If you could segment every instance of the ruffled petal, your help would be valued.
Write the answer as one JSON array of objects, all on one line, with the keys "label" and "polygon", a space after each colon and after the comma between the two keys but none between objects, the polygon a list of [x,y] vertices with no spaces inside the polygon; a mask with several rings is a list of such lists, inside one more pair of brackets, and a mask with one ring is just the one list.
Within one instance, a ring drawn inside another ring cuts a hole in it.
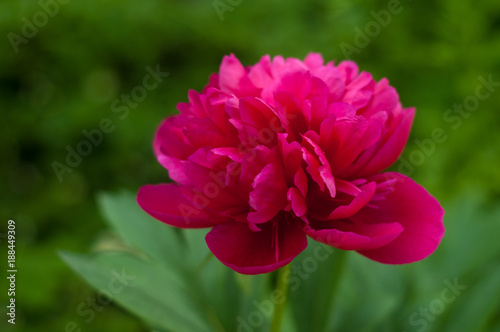
[{"label": "ruffled petal", "polygon": [[260,225],[260,231],[251,231],[246,223],[229,222],[215,226],[206,236],[206,241],[209,248],[214,255],[224,264],[237,272],[244,274],[258,274],[271,272],[290,263],[296,256],[306,248],[307,244],[307,239],[301,228],[301,223],[300,219],[290,219],[282,218]]}]

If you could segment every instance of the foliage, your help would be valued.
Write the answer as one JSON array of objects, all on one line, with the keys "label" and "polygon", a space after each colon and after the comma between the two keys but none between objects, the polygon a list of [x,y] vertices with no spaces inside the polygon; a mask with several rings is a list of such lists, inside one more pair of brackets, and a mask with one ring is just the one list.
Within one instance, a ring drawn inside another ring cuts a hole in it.
[{"label": "foliage", "polygon": [[[310,51],[322,52],[326,59],[345,59],[340,43],[354,44],[357,33],[354,28],[364,29],[374,18],[372,12],[387,9],[389,1],[262,1],[245,1],[225,13],[221,21],[210,0],[154,0],[142,2],[128,0],[72,1],[60,5],[58,13],[15,53],[7,35],[11,32],[21,35],[25,17],[30,21],[42,10],[38,1],[5,0],[0,3],[0,87],[1,216],[17,220],[19,273],[17,282],[18,324],[13,327],[0,320],[1,331],[62,331],[69,321],[76,321],[84,331],[145,331],[141,323],[113,304],[98,313],[90,324],[76,312],[79,305],[96,294],[72,273],[56,254],[59,249],[75,252],[85,252],[106,237],[104,219],[100,217],[94,200],[97,192],[127,188],[135,192],[141,184],[168,181],[167,174],[153,158],[151,140],[155,127],[165,115],[176,113],[175,103],[187,100],[187,89],[201,89],[224,55],[233,52],[245,63],[253,64],[264,54],[302,57]],[[495,285],[499,257],[494,237],[499,214],[494,208],[500,197],[499,111],[500,91],[495,91],[474,111],[465,113],[456,129],[443,118],[445,112],[475,93],[480,75],[500,82],[500,4],[497,0],[469,1],[440,0],[431,2],[401,0],[403,11],[392,16],[389,24],[352,58],[377,78],[387,77],[397,89],[405,106],[416,106],[417,114],[410,140],[402,158],[409,160],[413,151],[423,151],[425,158],[410,174],[445,205],[447,234],[441,249],[428,260],[402,269],[361,264],[353,255],[348,255],[349,267],[345,273],[355,280],[366,271],[374,278],[343,287],[339,296],[345,303],[332,305],[354,314],[360,304],[375,309],[365,312],[371,330],[401,327],[409,331],[418,329],[407,324],[409,315],[438,296],[444,279],[457,277],[470,287],[438,318],[450,330],[472,329],[476,323],[478,331],[500,330],[490,313],[498,307],[499,292]],[[117,127],[60,181],[51,166],[54,161],[65,163],[67,145],[74,149],[85,137],[82,131],[96,129],[103,118],[110,118]],[[157,64],[171,74],[122,120],[111,108],[114,101],[141,84],[148,66],[154,68]],[[435,143],[432,153],[425,154],[419,143],[431,138],[434,128],[442,128],[448,137],[443,143]],[[338,310],[331,318],[331,324],[344,324]],[[0,237],[2,252],[6,249],[1,226]],[[155,245],[151,240],[143,250],[152,251]],[[442,328],[437,324],[429,324],[428,330]],[[173,249],[172,257],[179,257],[179,249]],[[108,255],[99,262],[109,264]],[[143,259],[133,255],[123,259]],[[131,240],[118,232],[125,242]],[[445,274],[444,263],[451,272]],[[392,311],[395,306],[404,313]],[[357,324],[364,323],[360,315]],[[397,316],[383,316],[389,312]]]}]

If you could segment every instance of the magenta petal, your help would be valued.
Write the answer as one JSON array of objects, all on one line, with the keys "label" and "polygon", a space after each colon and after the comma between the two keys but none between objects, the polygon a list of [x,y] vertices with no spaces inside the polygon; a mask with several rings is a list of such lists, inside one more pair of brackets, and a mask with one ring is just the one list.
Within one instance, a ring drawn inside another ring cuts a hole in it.
[{"label": "magenta petal", "polygon": [[[356,224],[346,221],[315,221],[313,226],[306,226],[305,233],[315,240],[342,250],[367,250],[381,247],[392,241],[399,236],[403,229],[399,223],[361,224]],[[316,229],[322,225],[329,228]]]},{"label": "magenta petal", "polygon": [[322,150],[313,140],[306,136],[303,136],[304,141],[308,143],[312,147],[314,152],[315,152],[316,156],[321,164],[317,170],[319,175],[324,183],[328,189],[331,197],[335,197],[336,193],[335,181],[331,171],[330,165],[327,160]]},{"label": "magenta petal", "polygon": [[260,89],[256,88],[251,81],[245,69],[238,59],[232,54],[229,56],[225,56],[220,67],[219,78],[219,84],[222,91],[234,94],[239,97],[252,96],[258,96]]},{"label": "magenta petal", "polygon": [[287,204],[287,190],[288,190],[283,170],[277,163],[270,163],[264,167],[260,173],[256,176],[252,185],[254,189],[249,195],[249,205],[257,212],[250,212],[248,216],[248,220],[253,223],[262,223],[267,221],[276,216],[280,211],[284,209]]},{"label": "magenta petal", "polygon": [[278,113],[281,123],[288,134],[290,139],[297,140],[298,138],[297,134],[304,133],[308,130],[308,125],[310,121],[310,112],[309,115],[309,120],[306,116],[308,112],[302,108],[295,96],[290,93],[282,91],[278,91],[274,96]]},{"label": "magenta petal", "polygon": [[296,216],[300,217],[304,215],[307,211],[307,204],[305,199],[298,188],[292,187],[293,188],[289,188],[287,195],[288,201],[290,201],[291,205],[291,207]]},{"label": "magenta petal", "polygon": [[191,183],[189,179],[184,170],[184,167],[181,160],[176,158],[165,155],[158,155],[157,159],[161,165],[167,169],[169,173],[169,177],[174,181],[180,184],[184,185],[188,185]]},{"label": "magenta petal", "polygon": [[415,112],[415,108],[408,108],[400,111],[396,116],[391,125],[391,132],[385,134],[381,139],[379,143],[367,149],[355,164],[358,166],[366,165],[361,170],[357,170],[359,167],[354,167],[357,171],[359,177],[377,173],[385,169],[394,163],[401,154],[408,139]]},{"label": "magenta petal", "polygon": [[301,228],[301,222],[297,219],[288,220],[278,220],[260,225],[261,231],[251,231],[246,223],[229,222],[215,226],[206,236],[206,241],[209,248],[214,255],[224,264],[237,272],[244,274],[258,274],[271,272],[290,263],[294,257],[295,257],[307,247],[307,238]]},{"label": "magenta petal", "polygon": [[249,77],[255,86],[259,88],[263,88],[273,83],[273,79],[271,69],[271,60],[269,55],[264,55],[258,63],[251,68],[248,74]]},{"label": "magenta petal", "polygon": [[338,70],[346,85],[350,83],[358,74],[359,70],[358,67],[355,62],[349,60],[345,60],[345,61],[340,62],[337,67]]},{"label": "magenta petal", "polygon": [[314,130],[319,132],[319,129],[323,120],[324,120],[327,115],[328,99],[329,93],[328,88],[324,82],[320,79],[316,77],[311,77],[311,87],[309,92],[308,97],[311,103],[311,122],[310,127]]},{"label": "magenta petal", "polygon": [[173,226],[183,228],[199,228],[210,227],[227,221],[227,219],[211,215],[203,206],[197,205],[186,197],[186,191],[185,187],[180,186],[173,184],[160,184],[158,185],[148,185],[140,187],[137,197],[137,201],[141,208],[156,219]]},{"label": "magenta petal", "polygon": [[161,155],[168,155],[180,159],[187,158],[190,154],[196,150],[196,149],[188,140],[182,131],[184,119],[179,116],[174,117],[170,117],[164,120],[157,129],[153,143],[153,148],[157,157]]},{"label": "magenta petal", "polygon": [[433,197],[422,187],[409,178],[401,174],[393,172],[389,172],[376,175],[367,180],[381,182],[391,179],[397,180],[392,184],[393,191],[382,200],[375,202],[376,209],[367,207],[359,212],[356,217],[367,221],[380,220],[387,222],[399,222],[405,230],[395,240],[380,248],[373,250],[359,251],[362,255],[379,262],[389,264],[402,264],[414,262],[423,259],[435,251],[444,234],[443,216],[444,211],[437,200]]},{"label": "magenta petal", "polygon": [[370,200],[373,196],[375,192],[376,186],[375,182],[371,182],[359,188],[362,190],[353,198],[350,204],[337,207],[329,216],[328,219],[344,219],[350,217],[356,213],[364,207]]},{"label": "magenta petal", "polygon": [[305,57],[304,62],[309,69],[313,70],[322,67],[324,62],[322,55],[319,53],[315,53],[311,52]]}]

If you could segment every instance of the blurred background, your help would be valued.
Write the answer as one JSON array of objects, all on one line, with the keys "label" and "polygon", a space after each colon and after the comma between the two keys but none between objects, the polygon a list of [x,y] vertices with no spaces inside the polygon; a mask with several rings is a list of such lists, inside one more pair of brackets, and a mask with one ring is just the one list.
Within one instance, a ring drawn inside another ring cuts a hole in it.
[{"label": "blurred background", "polygon": [[[498,247],[500,183],[500,2],[496,0],[376,1],[343,0],[323,1],[150,0],[146,1],[112,0],[93,1],[61,0],[5,0],[0,3],[0,129],[1,218],[0,239],[2,270],[7,261],[7,220],[15,219],[17,227],[17,317],[15,326],[6,323],[5,305],[1,305],[0,326],[1,331],[64,331],[68,321],[83,322],[76,311],[77,306],[96,293],[58,258],[58,250],[86,252],[106,228],[97,208],[95,197],[98,192],[125,189],[136,191],[142,184],[168,181],[168,175],[153,157],[151,143],[155,128],[165,116],[177,113],[176,104],[187,100],[188,89],[202,89],[211,73],[217,71],[223,56],[232,52],[246,65],[254,64],[264,54],[303,58],[310,51],[321,52],[326,60],[352,59],[377,79],[387,77],[398,92],[404,106],[416,106],[417,112],[410,139],[402,158],[392,168],[409,174],[438,198],[447,212],[445,222],[448,232],[435,256],[462,266],[461,275],[452,273],[436,281],[429,281],[429,302],[444,288],[441,280],[458,278],[469,286],[468,294],[474,294],[474,284],[500,262]],[[148,331],[141,322],[117,306],[111,304],[88,325],[82,325],[82,331]],[[488,295],[490,310],[480,331],[499,331],[499,287],[493,282],[483,293]],[[144,77],[158,70],[162,72],[153,88],[142,89]],[[0,278],[2,304],[7,300],[5,278]],[[418,263],[413,271],[432,268],[432,263]],[[493,245],[479,245],[466,235],[473,229],[477,241]],[[463,238],[453,235],[453,229],[464,227]],[[456,305],[467,303],[469,295],[464,295]],[[421,327],[407,326],[409,332]],[[466,258],[483,257],[481,261]]]}]

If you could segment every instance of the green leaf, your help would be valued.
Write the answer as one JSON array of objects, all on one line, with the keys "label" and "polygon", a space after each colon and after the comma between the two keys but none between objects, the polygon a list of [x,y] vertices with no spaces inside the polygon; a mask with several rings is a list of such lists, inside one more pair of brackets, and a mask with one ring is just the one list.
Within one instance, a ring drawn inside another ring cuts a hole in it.
[{"label": "green leaf", "polygon": [[447,320],[444,328],[439,330],[449,332],[456,331],[473,332],[489,330],[487,325],[489,320],[497,316],[500,303],[500,267],[498,267],[488,269],[484,268],[482,269],[484,277],[480,279],[472,285],[465,285],[469,287],[461,292],[463,293],[457,296],[457,301],[450,304],[453,309]]},{"label": "green leaf", "polygon": [[178,230],[155,219],[144,212],[138,205],[135,198],[135,195],[130,192],[123,191],[117,194],[102,193],[98,195],[98,204],[106,220],[125,242],[125,243],[142,251],[158,262],[166,261],[172,263],[180,263],[182,258],[178,255],[181,244],[179,240]]},{"label": "green leaf", "polygon": [[118,303],[142,319],[149,325],[155,328],[176,331],[212,331],[207,320],[201,313],[198,299],[188,283],[177,275],[168,271],[153,263],[144,261],[126,252],[113,252],[85,255],[63,252],[61,256],[65,262],[95,288],[106,295],[111,295],[114,301]]}]

